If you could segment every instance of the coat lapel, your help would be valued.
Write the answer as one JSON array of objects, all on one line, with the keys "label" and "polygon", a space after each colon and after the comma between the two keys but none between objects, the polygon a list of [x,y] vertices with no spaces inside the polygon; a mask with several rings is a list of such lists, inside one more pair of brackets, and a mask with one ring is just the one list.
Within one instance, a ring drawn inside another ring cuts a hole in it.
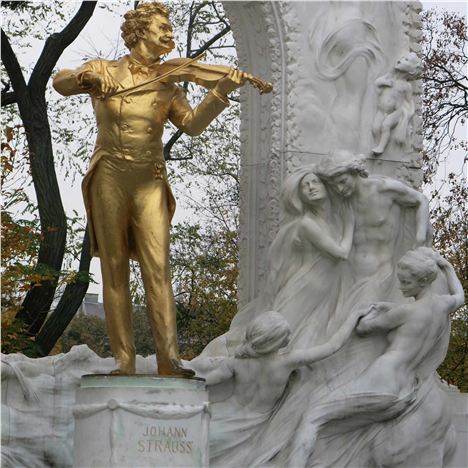
[{"label": "coat lapel", "polygon": [[129,62],[127,57],[125,56],[120,60],[107,65],[107,72],[119,85],[119,89],[124,89],[130,87],[134,85],[132,75],[128,67]]}]

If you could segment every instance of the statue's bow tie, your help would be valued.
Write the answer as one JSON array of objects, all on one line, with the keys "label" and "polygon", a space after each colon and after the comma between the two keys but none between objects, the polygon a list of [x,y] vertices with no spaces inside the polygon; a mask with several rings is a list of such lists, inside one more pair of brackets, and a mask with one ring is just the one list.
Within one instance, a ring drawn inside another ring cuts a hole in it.
[{"label": "statue's bow tie", "polygon": [[146,66],[137,62],[131,61],[128,66],[131,73],[134,74],[143,74],[148,76],[149,75],[153,72],[155,68],[158,64],[153,64],[149,66]]},{"label": "statue's bow tie", "polygon": [[129,65],[129,69],[132,74],[138,74],[138,73],[142,74],[149,75],[149,67],[142,65],[134,63],[130,63]]}]

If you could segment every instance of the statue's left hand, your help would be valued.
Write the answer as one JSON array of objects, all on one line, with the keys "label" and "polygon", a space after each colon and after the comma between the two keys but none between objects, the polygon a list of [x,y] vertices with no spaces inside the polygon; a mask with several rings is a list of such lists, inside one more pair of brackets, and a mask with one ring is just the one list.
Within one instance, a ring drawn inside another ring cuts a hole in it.
[{"label": "statue's left hand", "polygon": [[246,79],[245,78],[245,73],[240,70],[232,69],[228,74],[228,75],[223,78],[219,80],[214,89],[219,93],[226,96],[233,91],[238,88],[242,87],[245,83]]}]

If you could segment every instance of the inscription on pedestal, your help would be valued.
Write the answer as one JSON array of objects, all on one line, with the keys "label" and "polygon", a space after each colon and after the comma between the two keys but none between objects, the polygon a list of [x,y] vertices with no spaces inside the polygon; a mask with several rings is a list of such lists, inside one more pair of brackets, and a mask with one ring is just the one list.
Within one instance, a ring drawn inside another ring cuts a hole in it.
[{"label": "inscription on pedestal", "polygon": [[194,441],[188,439],[188,428],[184,427],[155,425],[148,425],[137,442],[137,450],[142,453],[147,452],[191,454],[193,449]]}]

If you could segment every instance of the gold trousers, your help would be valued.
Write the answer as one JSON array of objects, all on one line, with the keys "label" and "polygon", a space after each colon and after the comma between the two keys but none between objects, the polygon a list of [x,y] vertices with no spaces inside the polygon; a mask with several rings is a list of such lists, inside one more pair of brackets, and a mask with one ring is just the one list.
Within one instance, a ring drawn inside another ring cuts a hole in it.
[{"label": "gold trousers", "polygon": [[90,196],[91,212],[100,256],[103,284],[103,295],[107,329],[114,357],[121,372],[130,374],[135,372],[135,350],[132,326],[132,308],[129,286],[130,270],[129,266],[130,252],[134,251],[139,262],[146,295],[147,314],[154,340],[159,373],[165,373],[172,369],[171,359],[179,359],[176,325],[176,315],[169,266],[169,231],[168,194],[165,179],[164,163],[128,161],[115,158],[104,157],[99,162],[90,182]]}]

